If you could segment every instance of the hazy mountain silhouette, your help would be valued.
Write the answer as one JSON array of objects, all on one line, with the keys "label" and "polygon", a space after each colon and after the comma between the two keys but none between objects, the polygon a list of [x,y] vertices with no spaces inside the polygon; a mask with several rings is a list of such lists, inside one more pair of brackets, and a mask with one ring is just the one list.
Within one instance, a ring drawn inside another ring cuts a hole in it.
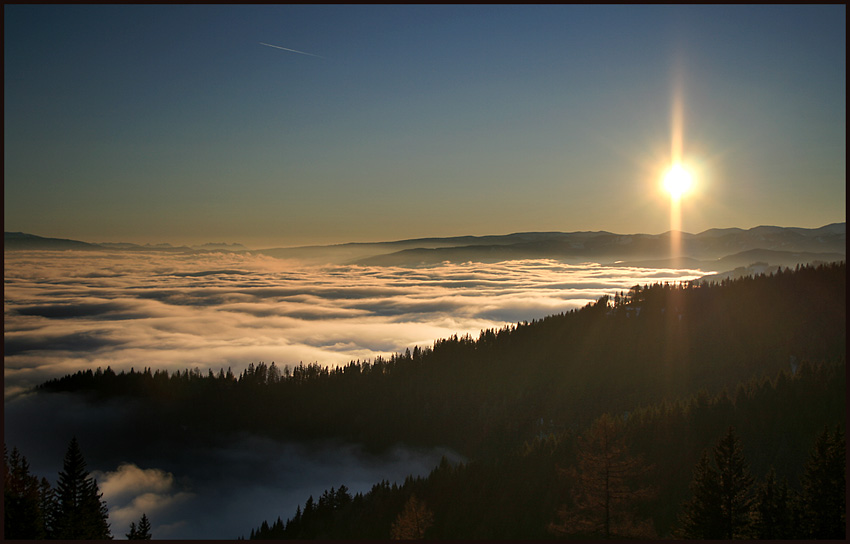
[{"label": "hazy mountain silhouette", "polygon": [[[652,261],[665,261],[666,267],[673,256],[671,250],[671,232],[655,235],[641,234],[623,235],[606,232],[580,233],[528,233],[522,241],[501,239],[503,243],[493,244],[483,240],[474,244],[436,248],[419,247],[361,259],[356,263],[367,265],[405,265],[409,266],[433,264],[445,261],[462,262],[471,260],[487,262],[527,258],[550,258],[571,262],[612,262],[618,260],[627,260],[631,262]],[[779,260],[785,265],[822,260],[826,261],[840,259],[846,254],[846,227],[844,222],[813,229],[774,227],[757,227],[749,230],[735,229],[712,229],[699,234],[681,233],[682,254],[679,258],[680,266],[706,266],[702,261],[710,261],[710,266],[740,266],[741,261],[754,257],[758,260],[768,256]],[[747,256],[745,251],[764,250],[778,253]],[[729,263],[714,262],[729,256]],[[738,253],[738,258],[730,258]]]},{"label": "hazy mountain silhouette", "polygon": [[752,249],[723,257],[719,259],[705,260],[692,258],[674,259],[663,259],[636,261],[619,261],[611,266],[628,266],[646,268],[665,268],[674,267],[697,268],[703,270],[729,270],[759,263],[768,263],[774,266],[792,267],[802,263],[833,262],[845,259],[845,253],[823,253],[780,251],[765,249]]},{"label": "hazy mountain silhouette", "polygon": [[[339,264],[384,264],[379,262],[372,263],[360,262],[366,259],[390,255],[410,250],[450,249],[462,247],[495,246],[509,246],[514,244],[539,242],[563,236],[562,232],[532,232],[530,233],[516,233],[507,235],[465,236],[438,238],[424,238],[385,242],[363,243],[350,243],[322,246],[308,246],[262,249],[259,253],[279,258],[291,258],[319,262],[333,262]],[[577,240],[583,237],[591,237],[601,234],[611,234],[604,231],[600,232],[581,232],[571,233]]]},{"label": "hazy mountain silhouette", "polygon": [[19,232],[4,232],[4,250],[129,250],[148,250],[178,252],[188,252],[197,251],[185,246],[176,247],[166,243],[153,245],[149,244],[143,245],[121,242],[92,243],[68,239],[45,237]]},{"label": "hazy mountain silhouette", "polygon": [[90,249],[100,249],[99,245],[74,240],[54,238],[47,238],[20,232],[4,232],[4,250],[14,250],[37,249],[43,250]]},{"label": "hazy mountain silhouette", "polygon": [[204,243],[206,244],[196,245],[192,246],[193,249],[210,250],[244,251],[250,249],[241,244],[237,243]]},{"label": "hazy mountain silhouette", "polygon": [[[688,267],[706,270],[729,270],[762,261],[775,265],[789,266],[816,261],[828,262],[843,259],[846,254],[846,223],[841,222],[813,229],[793,227],[761,226],[746,230],[738,228],[709,229],[698,234],[681,233],[681,253],[674,262],[671,250],[671,231],[660,234],[618,234],[605,231],[555,232],[531,232],[503,235],[426,238],[370,243],[354,243],[261,249],[252,252],[279,258],[296,259],[313,264],[354,264],[372,266],[417,266],[438,264],[442,262],[498,262],[507,260],[549,258],[571,263],[589,262],[608,263],[623,266],[664,267]],[[241,244],[210,243],[192,247],[180,246],[120,243],[94,243],[8,232],[4,236],[5,250],[41,249],[68,249],[151,250],[177,252],[250,251]]]}]

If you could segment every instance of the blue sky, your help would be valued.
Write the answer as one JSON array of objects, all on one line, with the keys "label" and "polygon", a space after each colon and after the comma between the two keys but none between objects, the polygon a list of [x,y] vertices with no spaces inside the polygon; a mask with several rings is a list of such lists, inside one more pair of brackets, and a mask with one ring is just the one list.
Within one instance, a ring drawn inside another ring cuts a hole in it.
[{"label": "blue sky", "polygon": [[[672,101],[678,92],[684,107],[684,158],[696,175],[697,189],[682,202],[682,229],[693,233],[714,227],[773,225],[812,227],[845,220],[846,35],[845,6],[535,6],[44,6],[4,5],[5,138],[4,161],[5,230],[96,241],[195,243],[226,240],[261,247],[526,231],[599,230],[658,233],[669,229],[669,202],[657,186],[670,155]],[[322,58],[262,46],[260,42],[307,52]]]}]

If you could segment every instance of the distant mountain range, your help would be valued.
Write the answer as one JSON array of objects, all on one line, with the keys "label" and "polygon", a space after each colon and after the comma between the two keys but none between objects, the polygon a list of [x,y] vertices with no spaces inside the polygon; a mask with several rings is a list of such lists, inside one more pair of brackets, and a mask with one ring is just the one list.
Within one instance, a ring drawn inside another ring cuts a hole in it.
[{"label": "distant mountain range", "polygon": [[[626,266],[669,266],[674,265],[670,232],[656,235],[641,234],[623,235],[602,231],[567,233],[532,233],[502,237],[498,240],[478,239],[469,244],[430,248],[418,247],[360,259],[356,264],[373,265],[415,265],[439,263],[444,261],[459,262],[471,260],[487,262],[531,258],[551,258],[569,262],[585,262],[614,263]],[[675,261],[680,266],[691,264],[695,267],[739,265],[763,259],[780,260],[785,265],[791,261],[826,260],[841,259],[846,253],[846,223],[839,223],[815,229],[773,227],[758,227],[751,229],[713,229],[697,234],[681,233],[681,257]],[[772,253],[745,254],[754,250],[764,250]],[[727,257],[725,264],[716,261]],[[738,259],[730,258],[742,253]]]},{"label": "distant mountain range", "polygon": [[237,243],[230,244],[224,243],[208,243],[196,246],[173,246],[167,243],[143,245],[123,242],[113,242],[91,243],[67,239],[43,237],[20,232],[4,232],[4,250],[123,250],[147,250],[177,252],[216,251],[248,251],[247,247]]},{"label": "distant mountain range", "polygon": [[[725,271],[753,265],[794,267],[797,263],[843,261],[846,255],[846,223],[841,222],[814,229],[790,227],[761,226],[746,230],[737,228],[711,229],[697,234],[681,233],[681,255],[676,259],[672,252],[671,232],[656,235],[644,234],[617,234],[605,231],[591,232],[538,232],[488,236],[467,236],[440,238],[427,238],[374,243],[350,243],[334,245],[263,249],[251,252],[279,258],[289,258],[317,264],[352,264],[372,266],[425,266],[447,262],[496,262],[508,260],[549,258],[571,263],[590,262],[613,265],[659,268],[670,267]],[[205,244],[200,246],[142,245],[126,243],[89,243],[80,241],[6,232],[4,236],[5,250],[139,250],[193,253],[215,251],[245,252],[250,250],[239,244]]]}]

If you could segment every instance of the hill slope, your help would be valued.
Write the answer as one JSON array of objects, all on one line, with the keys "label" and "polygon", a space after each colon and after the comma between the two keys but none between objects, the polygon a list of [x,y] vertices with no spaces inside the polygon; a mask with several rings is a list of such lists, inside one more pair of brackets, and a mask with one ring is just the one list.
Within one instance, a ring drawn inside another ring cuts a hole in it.
[{"label": "hill slope", "polygon": [[477,340],[468,337],[439,340],[430,348],[331,369],[316,364],[282,369],[263,364],[251,367],[240,377],[185,372],[171,377],[163,372],[123,374],[85,372],[43,384],[41,391],[90,391],[101,397],[129,395],[145,400],[141,420],[181,422],[189,431],[140,422],[149,432],[128,435],[128,443],[143,448],[173,439],[205,441],[215,433],[246,431],[281,437],[311,439],[334,438],[361,443],[379,451],[399,442],[419,446],[448,446],[470,457],[497,455],[538,434],[542,420],[549,429],[565,429],[584,424],[604,411],[630,411],[643,404],[690,395],[701,389],[714,393],[764,373],[772,375],[798,360],[831,361],[846,357],[846,266],[842,263],[768,276],[684,287],[661,286],[638,287],[612,301],[605,298],[583,309],[496,331],[483,331]]},{"label": "hill slope", "polygon": [[[739,429],[756,477],[762,478],[770,466],[799,489],[799,477],[815,436],[826,425],[844,427],[846,343],[846,264],[840,263],[714,283],[700,282],[685,286],[637,286],[612,300],[605,297],[582,309],[469,337],[437,340],[433,347],[331,369],[314,364],[283,369],[261,363],[236,376],[226,373],[144,371],[116,374],[109,369],[81,372],[42,384],[37,392],[84,392],[96,402],[126,398],[123,425],[108,441],[122,446],[112,454],[117,463],[130,451],[139,458],[150,452],[193,451],[229,435],[258,434],[286,440],[338,440],[363,444],[375,451],[387,451],[399,443],[411,446],[448,446],[470,458],[469,464],[453,468],[444,462],[427,480],[409,478],[402,487],[377,484],[369,495],[354,497],[327,491],[316,507],[312,497],[286,535],[259,527],[264,536],[303,538],[387,538],[390,525],[413,493],[427,501],[436,516],[431,538],[547,538],[546,525],[568,498],[569,484],[558,479],[558,468],[576,465],[577,439],[600,414],[609,413],[624,421],[630,449],[656,467],[652,482],[660,491],[645,510],[659,535],[668,537],[684,498],[696,459],[732,424]],[[270,524],[283,531],[283,522]]]}]

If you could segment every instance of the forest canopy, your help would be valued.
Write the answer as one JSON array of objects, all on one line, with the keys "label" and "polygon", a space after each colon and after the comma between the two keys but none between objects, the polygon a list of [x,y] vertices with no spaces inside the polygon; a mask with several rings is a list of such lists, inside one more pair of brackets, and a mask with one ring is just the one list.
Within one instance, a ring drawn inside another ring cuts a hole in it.
[{"label": "forest canopy", "polygon": [[[335,490],[317,506],[312,500],[286,522],[265,523],[250,536],[285,535],[294,538],[388,538],[393,527],[436,538],[550,538],[560,535],[588,536],[697,534],[682,513],[692,498],[695,466],[710,475],[711,456],[701,459],[733,426],[754,481],[747,483],[746,526],[732,536],[751,535],[769,508],[754,497],[778,492],[800,497],[787,512],[805,513],[810,451],[824,428],[844,430],[846,339],[846,264],[841,262],[723,281],[636,286],[576,310],[480,333],[479,338],[455,336],[396,354],[332,368],[314,363],[291,366],[259,362],[234,375],[230,369],[194,368],[171,373],[146,368],[116,373],[109,368],[81,371],[40,385],[38,393],[77,392],[96,403],[115,397],[135,398],[130,432],[120,438],[128,448],[157,448],[164,444],[209,443],[224,434],[242,432],[302,441],[333,439],[357,443],[379,452],[396,445],[451,447],[470,460],[456,467],[444,461],[428,478],[411,478],[400,487],[383,481],[363,496]],[[600,496],[587,486],[587,475],[607,453],[583,454],[603,427],[619,434],[625,479],[617,483],[630,500],[610,503],[612,518],[599,518],[594,506]],[[525,512],[515,497],[534,498],[535,510]],[[476,500],[488,505],[490,518],[473,513]],[[601,416],[614,423],[600,427]]]}]

